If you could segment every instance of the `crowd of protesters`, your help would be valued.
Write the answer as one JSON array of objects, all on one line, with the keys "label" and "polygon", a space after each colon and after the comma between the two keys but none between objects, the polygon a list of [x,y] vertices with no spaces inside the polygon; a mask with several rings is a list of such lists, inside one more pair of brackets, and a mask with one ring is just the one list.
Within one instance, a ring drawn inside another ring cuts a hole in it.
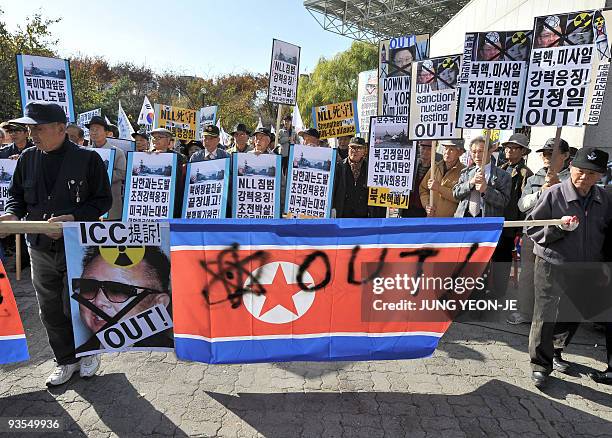
[{"label": "crowd of protesters", "polygon": [[[398,211],[403,218],[450,217],[463,218],[502,217],[510,221],[537,219],[562,219],[561,225],[504,228],[492,259],[493,294],[499,298],[506,293],[512,264],[520,247],[521,272],[519,286],[518,310],[507,316],[509,324],[532,323],[529,346],[534,383],[541,388],[552,370],[567,372],[571,365],[561,357],[562,348],[569,343],[577,325],[557,321],[558,310],[573,292],[566,290],[564,264],[572,262],[610,262],[604,242],[609,242],[612,225],[612,194],[597,184],[605,178],[609,157],[603,150],[589,147],[574,149],[563,139],[549,139],[544,145],[532,148],[527,136],[516,132],[497,149],[489,147],[485,137],[476,137],[466,145],[463,140],[441,140],[435,152],[431,141],[419,142],[408,208]],[[0,149],[0,158],[19,159],[9,192],[6,213],[0,220],[94,221],[109,211],[109,220],[121,220],[127,156],[108,140],[118,136],[117,127],[97,115],[87,124],[89,139],[78,125],[68,124],[61,108],[53,104],[29,104],[24,117],[1,123],[0,138],[6,145]],[[161,128],[133,133],[137,152],[177,154],[179,164],[175,216],[180,216],[186,163],[229,158],[238,153],[277,154],[282,157],[282,175],[286,178],[290,145],[300,141],[309,146],[329,147],[314,127],[297,132],[286,117],[276,139],[274,133],[262,126],[251,131],[244,123],[238,123],[231,132],[231,144],[223,144],[218,126],[210,125],[203,128],[202,141],[177,142],[169,129]],[[64,383],[78,368],[84,378],[93,375],[99,367],[99,358],[93,355],[78,361],[64,339],[71,339],[69,316],[59,294],[66,269],[61,235],[39,235],[27,239],[32,265],[33,281],[41,309],[41,316],[59,366],[46,382],[51,386]],[[347,136],[336,139],[337,158],[332,201],[333,215],[338,218],[380,218],[389,215],[386,208],[368,206],[368,144],[363,138]],[[612,328],[607,322],[604,326],[608,343],[608,368],[591,376],[596,381],[612,385]],[[98,154],[91,154],[90,148],[111,148],[116,150],[113,178],[110,182]],[[540,154],[544,166],[534,174],[526,165],[526,156],[533,152]]]}]

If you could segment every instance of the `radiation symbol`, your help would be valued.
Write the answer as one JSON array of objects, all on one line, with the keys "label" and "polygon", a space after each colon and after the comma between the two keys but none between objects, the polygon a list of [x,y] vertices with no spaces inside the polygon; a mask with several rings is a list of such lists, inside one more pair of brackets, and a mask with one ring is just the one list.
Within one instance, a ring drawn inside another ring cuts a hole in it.
[{"label": "radiation symbol", "polygon": [[110,246],[100,247],[99,250],[101,256],[108,264],[124,268],[130,268],[139,263],[143,259],[145,252],[145,247]]},{"label": "radiation symbol", "polygon": [[454,65],[453,59],[451,58],[445,58],[442,65],[444,69],[452,68]]},{"label": "radiation symbol", "polygon": [[597,29],[602,29],[605,23],[605,19],[601,16],[597,16],[599,17],[595,18],[594,23]]},{"label": "radiation symbol", "polygon": [[514,44],[518,44],[522,45],[526,43],[527,39],[525,32],[515,32],[511,39]]},{"label": "radiation symbol", "polygon": [[588,13],[580,13],[574,18],[573,22],[576,28],[577,27],[584,27],[584,28],[588,27],[591,23],[591,15]]}]

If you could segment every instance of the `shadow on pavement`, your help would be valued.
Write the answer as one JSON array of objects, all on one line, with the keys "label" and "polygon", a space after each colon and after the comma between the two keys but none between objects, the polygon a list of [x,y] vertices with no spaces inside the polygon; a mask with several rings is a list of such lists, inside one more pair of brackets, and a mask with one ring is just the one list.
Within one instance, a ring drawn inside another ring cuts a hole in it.
[{"label": "shadow on pavement", "polygon": [[[60,387],[0,398],[0,417],[20,416],[24,417],[33,416],[40,417],[45,416],[61,418],[64,423],[65,432],[85,435],[73,418],[68,415],[57,398],[70,391],[74,391],[86,401],[82,404],[92,408],[84,409],[77,421],[89,430],[100,419],[109,430],[120,436],[165,436],[186,437],[187,435],[162,413],[157,410],[151,403],[141,396],[123,374],[108,374],[95,377],[87,381],[74,377],[67,384]],[[78,398],[74,400],[61,401],[67,403],[79,402]]]},{"label": "shadow on pavement", "polygon": [[[234,413],[264,436],[360,436],[369,437],[386,435],[393,436],[457,435],[478,436],[514,436],[524,434],[530,436],[549,435],[573,436],[592,433],[612,437],[612,423],[593,415],[567,406],[538,394],[498,380],[492,380],[471,393],[460,395],[417,394],[384,392],[373,393],[361,392],[339,393],[241,393],[235,395],[207,392],[209,396]],[[610,406],[609,394],[565,382],[561,386],[554,382],[552,392],[573,393],[602,402],[608,399],[606,406]]]}]

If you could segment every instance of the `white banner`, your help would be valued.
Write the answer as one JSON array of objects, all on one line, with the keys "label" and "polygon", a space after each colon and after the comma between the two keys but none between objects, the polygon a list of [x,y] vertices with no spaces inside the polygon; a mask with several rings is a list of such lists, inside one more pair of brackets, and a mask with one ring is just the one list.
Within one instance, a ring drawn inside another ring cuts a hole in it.
[{"label": "white banner", "polygon": [[229,175],[230,167],[230,158],[211,160],[187,164],[186,183],[183,207],[182,217],[187,219],[194,218],[224,218],[226,214]]},{"label": "white banner", "polygon": [[426,139],[433,140],[462,138],[462,130],[457,128],[456,123],[458,92],[457,83],[460,67],[460,55],[453,55],[443,57],[433,58],[415,63],[412,70],[412,79],[409,140],[417,140]]},{"label": "white banner", "polygon": [[177,164],[177,154],[168,152],[156,154],[143,152],[129,152],[127,158],[126,185],[122,221],[151,221],[172,218],[174,202]]},{"label": "white banner", "polygon": [[233,203],[232,214],[234,218],[280,218],[281,156],[273,154],[235,153],[233,157]]},{"label": "white banner", "polygon": [[272,49],[272,55],[269,79],[268,101],[275,103],[287,105],[295,105],[296,103],[299,74],[300,47],[280,40],[274,39]]},{"label": "white banner", "polygon": [[307,146],[298,144],[291,147],[289,158],[289,168],[287,180],[285,213],[290,214],[294,217],[326,218],[330,217],[337,149]]},{"label": "white banner", "polygon": [[416,146],[408,140],[407,130],[408,126],[408,117],[390,117],[378,116],[371,119],[369,138],[368,180],[367,185],[371,187],[387,188],[394,192],[405,194],[409,192],[412,186],[416,154]]},{"label": "white banner", "polygon": [[0,159],[0,214],[4,214],[6,209],[6,203],[9,197],[8,190],[14,173],[16,168],[17,160],[7,159]]},{"label": "white banner", "polygon": [[377,101],[378,97],[377,92],[377,70],[370,70],[359,73],[358,78],[358,90],[357,105],[359,121],[359,124],[362,136],[367,138],[366,135],[369,129],[370,117],[377,115]]}]

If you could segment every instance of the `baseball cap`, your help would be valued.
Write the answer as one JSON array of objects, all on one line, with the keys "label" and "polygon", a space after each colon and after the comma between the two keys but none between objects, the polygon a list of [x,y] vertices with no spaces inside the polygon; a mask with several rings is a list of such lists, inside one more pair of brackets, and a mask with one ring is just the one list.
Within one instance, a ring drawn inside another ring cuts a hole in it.
[{"label": "baseball cap", "polygon": [[31,102],[26,105],[25,116],[23,117],[11,120],[7,123],[14,123],[28,125],[33,125],[55,123],[67,123],[66,115],[62,107],[54,103],[47,103]]}]

